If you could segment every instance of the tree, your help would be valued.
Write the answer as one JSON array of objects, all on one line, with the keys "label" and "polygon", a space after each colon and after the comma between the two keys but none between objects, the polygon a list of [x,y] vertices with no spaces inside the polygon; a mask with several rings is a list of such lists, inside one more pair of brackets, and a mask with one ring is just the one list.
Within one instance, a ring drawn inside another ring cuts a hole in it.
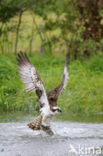
[{"label": "tree", "polygon": [[77,1],[78,5],[77,4],[80,13],[82,22],[86,29],[84,33],[84,39],[88,39],[91,38],[96,41],[98,41],[102,38],[100,37],[103,37],[103,24],[101,24],[101,21],[103,17],[103,0],[81,0]]}]

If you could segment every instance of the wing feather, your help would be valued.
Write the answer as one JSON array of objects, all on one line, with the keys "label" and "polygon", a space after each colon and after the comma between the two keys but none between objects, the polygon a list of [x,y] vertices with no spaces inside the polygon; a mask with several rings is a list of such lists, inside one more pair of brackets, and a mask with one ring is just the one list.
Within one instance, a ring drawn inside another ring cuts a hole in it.
[{"label": "wing feather", "polygon": [[[66,59],[63,73],[63,78],[61,84],[59,85],[55,88],[48,92],[48,99],[54,98],[57,99],[59,95],[59,94],[64,92],[64,90],[66,87],[68,83],[69,77],[68,66],[70,58],[70,53],[69,53],[66,55]],[[55,95],[55,96],[54,97],[54,95]]]},{"label": "wing feather", "polygon": [[19,71],[21,78],[25,85],[26,89],[27,92],[31,92],[36,91],[36,93],[39,99],[39,101],[41,105],[42,106],[46,108],[44,109],[43,107],[42,112],[47,109],[48,110],[50,109],[49,104],[47,97],[46,91],[42,80],[36,70],[34,66],[32,65],[27,56],[25,53],[20,52],[18,55],[18,59],[17,57],[19,67]]},{"label": "wing feather", "polygon": [[66,88],[67,84],[68,84],[69,76],[68,67],[70,55],[70,53],[68,53],[66,57],[66,60],[63,73],[63,78],[60,90],[60,93],[63,93],[65,88]]}]

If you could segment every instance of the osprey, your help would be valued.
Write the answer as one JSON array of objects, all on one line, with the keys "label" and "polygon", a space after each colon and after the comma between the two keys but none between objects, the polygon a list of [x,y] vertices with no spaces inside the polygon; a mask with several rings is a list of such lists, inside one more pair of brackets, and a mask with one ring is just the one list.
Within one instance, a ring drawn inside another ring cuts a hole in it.
[{"label": "osprey", "polygon": [[26,89],[27,92],[31,92],[35,91],[37,96],[38,96],[38,101],[40,108],[40,112],[41,112],[39,116],[30,123],[28,124],[29,128],[33,129],[34,130],[43,130],[48,133],[48,134],[53,135],[53,133],[50,127],[50,121],[52,117],[61,112],[61,109],[58,107],[57,102],[59,94],[64,92],[64,90],[67,85],[69,77],[68,68],[70,54],[69,53],[66,55],[66,59],[64,68],[63,77],[61,84],[59,85],[55,88],[48,92],[46,92],[46,90],[44,86],[44,84],[40,76],[33,65],[32,64],[25,53],[20,52],[18,55],[17,59],[19,68],[19,71],[21,78],[25,85]]}]

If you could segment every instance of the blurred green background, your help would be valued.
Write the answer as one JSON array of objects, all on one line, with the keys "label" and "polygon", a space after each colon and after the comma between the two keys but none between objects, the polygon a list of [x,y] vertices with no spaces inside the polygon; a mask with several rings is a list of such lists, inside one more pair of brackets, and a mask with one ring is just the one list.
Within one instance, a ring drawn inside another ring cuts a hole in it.
[{"label": "blurred green background", "polygon": [[59,97],[58,105],[66,112],[69,112],[75,114],[103,114],[103,2],[99,0],[43,0],[1,0],[0,3],[0,112],[22,111],[27,112],[38,112],[39,110],[38,104],[36,100],[37,98],[35,93],[26,93],[24,85],[20,79],[17,67],[16,56],[20,51],[26,52],[42,78],[48,91],[57,86],[61,81],[62,77],[62,73],[64,66],[66,53],[69,51],[71,55],[71,59],[69,69],[70,75],[70,79],[67,88],[64,93],[64,94]]}]

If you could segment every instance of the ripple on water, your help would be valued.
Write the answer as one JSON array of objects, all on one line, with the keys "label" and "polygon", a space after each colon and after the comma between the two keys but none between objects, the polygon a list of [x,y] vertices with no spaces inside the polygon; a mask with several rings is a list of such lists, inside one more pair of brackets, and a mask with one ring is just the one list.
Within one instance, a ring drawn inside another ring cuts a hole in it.
[{"label": "ripple on water", "polygon": [[48,136],[45,132],[39,131],[33,131],[27,127],[27,123],[0,123],[0,156],[18,156],[16,155],[23,156],[70,156],[77,155],[74,153],[69,153],[69,148],[70,150],[71,145],[76,148],[80,147],[78,146],[80,145],[89,147],[94,146],[95,148],[98,147],[102,147],[103,145],[103,124],[91,124],[93,123],[87,124],[83,123],[71,122],[53,122],[51,125],[55,135],[53,136]]}]

